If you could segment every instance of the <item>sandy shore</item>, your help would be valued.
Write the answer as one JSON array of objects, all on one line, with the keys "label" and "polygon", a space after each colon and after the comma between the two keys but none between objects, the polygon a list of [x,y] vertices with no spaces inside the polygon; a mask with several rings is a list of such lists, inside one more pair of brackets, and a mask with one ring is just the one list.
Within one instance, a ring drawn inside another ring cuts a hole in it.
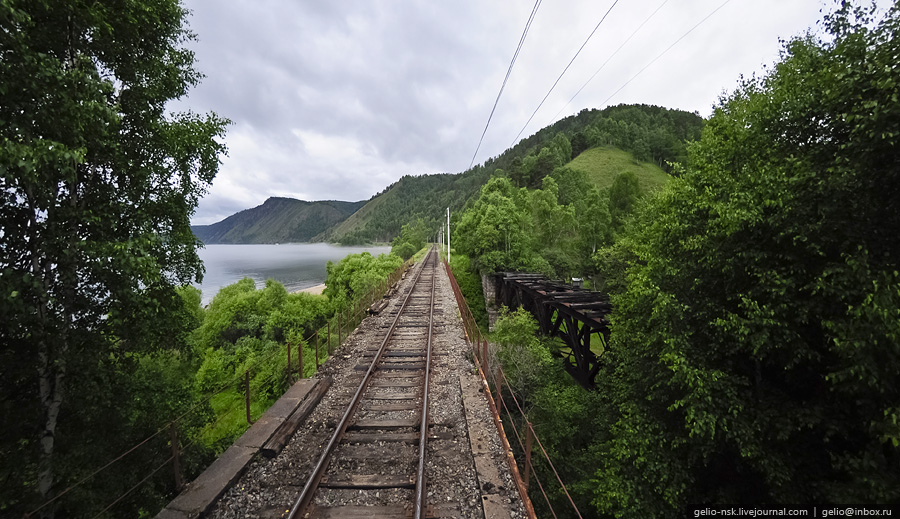
[{"label": "sandy shore", "polygon": [[299,290],[298,292],[303,292],[312,294],[317,295],[321,295],[324,290],[327,286],[324,284],[320,284],[315,286]]}]

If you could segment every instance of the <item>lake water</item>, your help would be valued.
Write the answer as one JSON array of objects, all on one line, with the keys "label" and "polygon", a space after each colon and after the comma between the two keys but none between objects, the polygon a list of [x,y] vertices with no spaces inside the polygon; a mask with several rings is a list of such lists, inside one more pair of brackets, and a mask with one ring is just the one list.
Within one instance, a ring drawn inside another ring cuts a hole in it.
[{"label": "lake water", "polygon": [[328,261],[338,262],[348,255],[367,251],[375,255],[390,252],[390,246],[347,247],[321,243],[309,244],[300,244],[258,244],[238,245],[212,244],[198,250],[199,257],[204,263],[206,270],[202,284],[197,287],[201,289],[203,305],[210,302],[220,288],[236,282],[245,277],[249,277],[255,281],[258,287],[262,287],[267,279],[271,278],[283,283],[289,292],[318,285],[324,282],[327,274],[326,265]]}]

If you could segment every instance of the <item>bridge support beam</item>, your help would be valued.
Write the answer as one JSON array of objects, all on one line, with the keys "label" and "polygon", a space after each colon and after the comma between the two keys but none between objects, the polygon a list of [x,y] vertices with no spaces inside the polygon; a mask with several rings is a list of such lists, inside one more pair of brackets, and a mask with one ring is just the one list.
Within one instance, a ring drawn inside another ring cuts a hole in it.
[{"label": "bridge support beam", "polygon": [[[594,292],[548,280],[539,274],[517,273],[497,274],[497,304],[513,308],[523,308],[534,316],[543,335],[562,338],[569,350],[563,352],[567,370],[579,383],[588,388],[595,388],[595,376],[599,370],[599,359],[609,335],[607,316],[611,310],[608,295]],[[592,337],[596,337],[596,342],[592,348]]]}]

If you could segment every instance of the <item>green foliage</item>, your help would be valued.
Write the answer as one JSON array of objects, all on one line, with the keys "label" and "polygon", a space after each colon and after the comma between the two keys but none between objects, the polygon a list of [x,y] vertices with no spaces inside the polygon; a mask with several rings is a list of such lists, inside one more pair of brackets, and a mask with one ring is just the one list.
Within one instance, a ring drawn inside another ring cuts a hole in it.
[{"label": "green foliage", "polygon": [[671,178],[668,173],[654,164],[637,161],[631,153],[609,146],[601,146],[587,150],[566,165],[567,169],[578,171],[583,173],[590,185],[603,189],[610,189],[617,176],[626,172],[631,172],[637,177],[642,193],[654,192],[665,186]]},{"label": "green foliage", "polygon": [[686,143],[698,139],[704,122],[697,114],[645,105],[620,105],[607,108],[596,114],[592,124],[582,130],[579,145],[589,148],[601,146],[613,146],[633,154],[636,160],[653,162],[668,171],[672,171],[672,163],[683,163],[686,158]]},{"label": "green foliage", "polygon": [[572,255],[574,260],[578,266],[578,272],[584,277],[590,278],[594,290],[603,291],[597,288],[598,284],[597,275],[598,271],[595,256],[599,249],[611,243],[613,238],[613,230],[610,217],[608,197],[597,188],[591,188],[579,199],[572,205],[576,219],[577,236],[574,245]]},{"label": "green foliage", "polygon": [[[631,153],[606,146],[584,151],[574,160],[563,166],[572,154],[572,146],[565,133],[557,131],[541,148],[535,148],[523,158],[516,157],[508,162],[507,170],[498,169],[494,178],[482,188],[480,197],[469,203],[465,211],[457,219],[458,246],[461,252],[471,257],[475,266],[482,272],[517,270],[540,272],[555,278],[583,277],[591,279],[595,286],[603,281],[598,276],[598,261],[594,256],[600,248],[610,245],[641,196],[662,187],[671,177],[655,165],[638,162]],[[592,122],[608,113],[641,115],[647,107],[631,110],[597,113],[591,118],[582,113],[577,118],[582,120],[582,141]],[[642,124],[650,124],[658,119],[647,116]]]},{"label": "green foliage", "polygon": [[530,195],[526,189],[516,189],[507,178],[492,178],[482,189],[481,195],[473,205],[459,217],[455,235],[461,237],[455,245],[462,253],[470,257],[479,269],[488,272],[503,270],[548,270],[549,265],[534,253],[534,222],[529,205]]},{"label": "green foliage", "polygon": [[900,452],[897,445],[897,406],[900,390],[893,381],[900,368],[900,247],[897,240],[900,219],[894,205],[900,188],[896,171],[900,103],[897,98],[900,13],[896,6],[878,23],[846,4],[824,22],[830,38],[801,37],[786,43],[781,62],[765,76],[745,81],[737,92],[723,101],[691,150],[684,175],[639,212],[620,253],[627,286],[614,300],[613,337],[600,375],[601,391],[615,396],[608,409],[617,414],[609,439],[595,446],[603,461],[596,474],[595,504],[600,513],[625,517],[679,517],[685,504],[746,502],[885,503],[900,500]]},{"label": "green foliage", "polygon": [[413,222],[403,225],[401,231],[400,235],[393,240],[391,253],[396,255],[405,261],[411,258],[415,253],[420,251],[425,246],[428,234],[428,230],[423,219],[419,218]]},{"label": "green foliage", "polygon": [[[595,269],[591,255],[609,240],[611,235],[607,198],[594,188],[587,187],[579,173],[565,168],[557,168],[552,176],[544,177],[541,189],[515,188],[509,178],[502,177],[494,178],[485,185],[479,198],[459,218],[455,233],[460,237],[455,247],[471,258],[475,267],[482,272],[515,271],[541,272],[551,277],[561,278],[591,276]],[[560,203],[562,196],[556,178],[560,178],[566,188],[566,198],[576,198],[569,204]]]},{"label": "green foliage", "polygon": [[[562,368],[562,360],[552,352],[557,348],[553,342],[535,335],[538,325],[530,313],[521,308],[514,311],[503,308],[490,340],[498,346],[497,355],[511,387],[504,388],[506,402],[511,402],[511,390],[524,409],[538,436],[582,514],[589,509],[594,487],[590,477],[600,463],[599,452],[593,447],[599,440],[607,437],[609,417],[602,412],[609,407],[601,404],[603,395],[583,390]],[[542,481],[553,481],[556,476],[537,449],[532,457],[534,469]],[[562,518],[571,509],[568,499],[560,490],[549,494],[555,512]],[[542,498],[533,500],[539,516],[551,515]],[[504,421],[514,421],[518,430],[523,431],[525,424],[515,411],[512,416],[504,416]]]},{"label": "green foliage", "polygon": [[624,224],[625,218],[633,212],[638,199],[641,195],[640,187],[636,176],[631,172],[625,172],[618,175],[615,179],[609,193],[609,212],[613,228],[616,230],[621,230]]},{"label": "green foliage", "polygon": [[454,251],[451,257],[450,265],[461,292],[465,298],[475,320],[483,332],[486,332],[488,328],[488,316],[486,311],[484,294],[482,286],[481,277],[472,264],[468,257],[456,251]]},{"label": "green foliage", "polygon": [[536,335],[538,326],[533,316],[527,311],[521,308],[511,312],[508,308],[504,307],[500,309],[500,315],[497,321],[491,338],[499,347],[497,354],[509,382],[515,391],[521,391],[530,388],[535,385],[545,372],[554,371],[554,362],[549,351]]},{"label": "green foliage", "polygon": [[466,172],[453,175],[449,174],[405,176],[368,201],[362,208],[338,225],[319,235],[316,239],[336,242],[346,245],[352,245],[376,242],[390,242],[401,233],[403,225],[416,222],[420,218],[424,225],[426,237],[436,235],[448,207],[454,212],[463,205],[484,184],[493,169],[478,166]]},{"label": "green foliage", "polygon": [[[629,156],[623,167],[645,172],[651,183],[660,184],[665,183],[665,174],[660,168],[671,169],[669,163],[682,162],[685,156],[685,142],[699,137],[703,121],[697,114],[645,105],[620,105],[602,110],[584,110],[576,115],[565,118],[522,140],[504,153],[460,174],[405,176],[368,201],[365,206],[342,222],[317,236],[315,240],[327,240],[348,245],[375,242],[389,242],[400,233],[403,225],[421,218],[429,232],[436,232],[443,220],[445,208],[450,207],[453,215],[470,204],[494,172],[500,171],[517,187],[538,188],[545,177],[589,148],[617,146],[626,152],[614,152]],[[578,161],[573,165],[590,173],[597,170]],[[652,161],[658,166],[651,169],[648,164],[638,161]],[[613,176],[625,170],[617,164]],[[643,186],[645,177],[638,173]]]},{"label": "green foliage", "polygon": [[333,308],[337,310],[348,307],[352,303],[370,291],[380,283],[388,279],[392,273],[402,266],[403,261],[399,256],[392,254],[382,254],[376,257],[367,252],[356,254],[350,254],[339,262],[335,263],[329,261],[326,267],[327,272],[326,287],[323,294],[327,296]]},{"label": "green foliage", "polygon": [[[202,325],[196,330],[194,339],[197,351],[202,353],[202,362],[197,373],[197,390],[204,393],[218,388],[244,371],[254,366],[259,359],[267,358],[285,342],[293,342],[309,336],[314,330],[323,325],[328,314],[328,305],[323,297],[302,293],[288,294],[283,285],[273,280],[268,280],[264,288],[258,291],[250,278],[245,278],[238,282],[222,288],[209,305]],[[261,369],[266,370],[273,364],[268,363]],[[275,391],[273,385],[267,391]],[[253,369],[254,376],[260,371]]]}]

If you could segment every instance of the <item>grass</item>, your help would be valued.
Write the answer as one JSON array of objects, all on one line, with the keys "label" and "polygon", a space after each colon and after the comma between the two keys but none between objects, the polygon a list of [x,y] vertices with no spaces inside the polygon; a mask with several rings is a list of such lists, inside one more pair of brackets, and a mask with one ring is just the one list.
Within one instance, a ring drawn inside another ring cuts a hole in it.
[{"label": "grass", "polygon": [[432,247],[432,243],[426,243],[426,245],[412,256],[412,261],[415,262],[421,261]]},{"label": "grass", "polygon": [[611,187],[617,175],[623,172],[630,171],[634,172],[638,179],[642,192],[647,193],[658,190],[666,184],[671,177],[663,170],[654,164],[636,161],[630,153],[614,147],[603,146],[586,150],[565,166],[584,172],[590,181],[602,189]]},{"label": "grass", "polygon": [[[230,389],[214,396],[209,401],[216,417],[216,421],[206,426],[200,434],[200,442],[214,449],[217,455],[220,454],[248,429],[249,425],[246,420],[245,396],[243,392]],[[251,398],[251,419],[256,420],[272,405],[273,400],[258,401]]]}]

